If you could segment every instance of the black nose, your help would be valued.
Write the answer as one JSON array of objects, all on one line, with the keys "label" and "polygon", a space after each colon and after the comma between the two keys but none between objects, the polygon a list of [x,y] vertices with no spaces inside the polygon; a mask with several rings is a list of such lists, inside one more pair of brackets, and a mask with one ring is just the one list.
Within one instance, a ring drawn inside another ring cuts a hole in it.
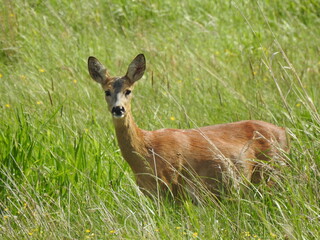
[{"label": "black nose", "polygon": [[117,117],[122,117],[124,115],[125,111],[124,107],[120,106],[115,106],[117,107],[113,107],[112,110],[112,114]]}]

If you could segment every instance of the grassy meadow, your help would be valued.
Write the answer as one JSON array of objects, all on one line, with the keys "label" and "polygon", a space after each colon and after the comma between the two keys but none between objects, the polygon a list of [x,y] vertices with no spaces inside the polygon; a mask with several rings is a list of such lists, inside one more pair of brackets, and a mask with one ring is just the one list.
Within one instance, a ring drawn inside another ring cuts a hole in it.
[{"label": "grassy meadow", "polygon": [[[0,0],[0,239],[244,239],[320,239],[320,120],[319,110],[320,98],[320,2],[316,0],[250,1],[188,0],[184,1],[164,0],[108,0],[75,1],[59,0]],[[111,75],[123,75],[132,59],[139,53],[144,53],[147,60],[146,74],[136,85],[132,105],[133,115],[139,127],[150,130],[162,128],[189,128],[248,119],[264,120],[287,128],[291,139],[291,151],[286,157],[290,165],[282,170],[282,179],[275,188],[250,185],[246,191],[233,190],[218,203],[208,201],[204,204],[196,205],[187,200],[179,204],[143,196],[136,186],[131,170],[121,156],[117,143],[111,117],[107,109],[103,91],[90,77],[87,70],[87,57],[93,55],[107,66]]]}]

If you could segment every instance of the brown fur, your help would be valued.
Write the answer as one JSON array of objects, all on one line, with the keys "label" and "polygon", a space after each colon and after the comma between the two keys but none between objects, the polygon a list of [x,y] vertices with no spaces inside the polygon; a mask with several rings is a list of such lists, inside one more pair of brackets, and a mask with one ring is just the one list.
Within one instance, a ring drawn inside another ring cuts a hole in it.
[{"label": "brown fur", "polygon": [[[123,157],[129,164],[135,175],[137,183],[143,192],[150,194],[156,194],[159,190],[170,190],[176,196],[181,190],[181,186],[188,184],[186,180],[191,174],[195,174],[209,190],[216,194],[224,183],[225,174],[232,179],[243,175],[249,182],[258,183],[263,179],[262,162],[275,161],[279,156],[281,150],[288,151],[285,129],[266,122],[253,120],[222,124],[186,130],[174,129],[162,129],[154,131],[148,131],[138,128],[133,119],[130,106],[130,100],[128,96],[124,97],[120,94],[127,89],[132,90],[134,82],[140,79],[145,68],[144,56],[138,55],[129,66],[126,76],[119,78],[110,78],[105,69],[101,69],[100,63],[89,58],[89,71],[92,77],[102,85],[103,89],[112,91],[112,95],[106,98],[111,111],[116,104],[120,104],[125,110],[125,114],[120,118],[113,118],[117,138]],[[100,68],[95,69],[96,65]],[[104,71],[105,76],[101,75]]]}]

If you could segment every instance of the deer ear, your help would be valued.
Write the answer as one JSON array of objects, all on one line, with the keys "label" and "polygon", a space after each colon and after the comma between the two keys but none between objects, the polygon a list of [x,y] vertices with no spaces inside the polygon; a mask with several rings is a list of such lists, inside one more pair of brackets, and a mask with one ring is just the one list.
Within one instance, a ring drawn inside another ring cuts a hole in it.
[{"label": "deer ear", "polygon": [[106,73],[107,75],[107,69],[94,57],[90,56],[88,59],[88,68],[90,75],[92,78],[92,79],[101,84],[105,84],[107,80]]},{"label": "deer ear", "polygon": [[146,63],[145,56],[142,54],[140,54],[135,57],[135,58],[130,64],[127,71],[126,76],[130,81],[132,84],[136,81],[140,79],[143,75],[146,68]]}]

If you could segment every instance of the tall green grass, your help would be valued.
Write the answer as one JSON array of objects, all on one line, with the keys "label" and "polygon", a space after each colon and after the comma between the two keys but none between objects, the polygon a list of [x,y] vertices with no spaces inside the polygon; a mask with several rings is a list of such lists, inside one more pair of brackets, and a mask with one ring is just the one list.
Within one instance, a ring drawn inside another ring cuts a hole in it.
[{"label": "tall green grass", "polygon": [[[319,89],[320,3],[312,0],[276,1],[142,1],[66,1],[60,0],[44,1],[0,0],[0,19],[0,195],[0,235],[2,239],[299,239],[317,239],[320,235],[319,173],[320,147]],[[147,70],[145,76],[137,85],[134,92],[133,113],[137,124],[142,128],[151,130],[164,127],[186,128],[247,119],[260,119],[287,127],[291,140],[291,152],[286,156],[290,166],[282,171],[282,181],[273,189],[252,185],[248,191],[233,191],[222,199],[220,204],[211,201],[195,206],[188,200],[179,204],[145,197],[138,190],[129,167],[122,158],[117,145],[110,115],[107,110],[103,94],[87,73],[86,58],[92,54],[104,62],[112,75],[124,75],[128,63],[141,51],[147,56]]]}]

